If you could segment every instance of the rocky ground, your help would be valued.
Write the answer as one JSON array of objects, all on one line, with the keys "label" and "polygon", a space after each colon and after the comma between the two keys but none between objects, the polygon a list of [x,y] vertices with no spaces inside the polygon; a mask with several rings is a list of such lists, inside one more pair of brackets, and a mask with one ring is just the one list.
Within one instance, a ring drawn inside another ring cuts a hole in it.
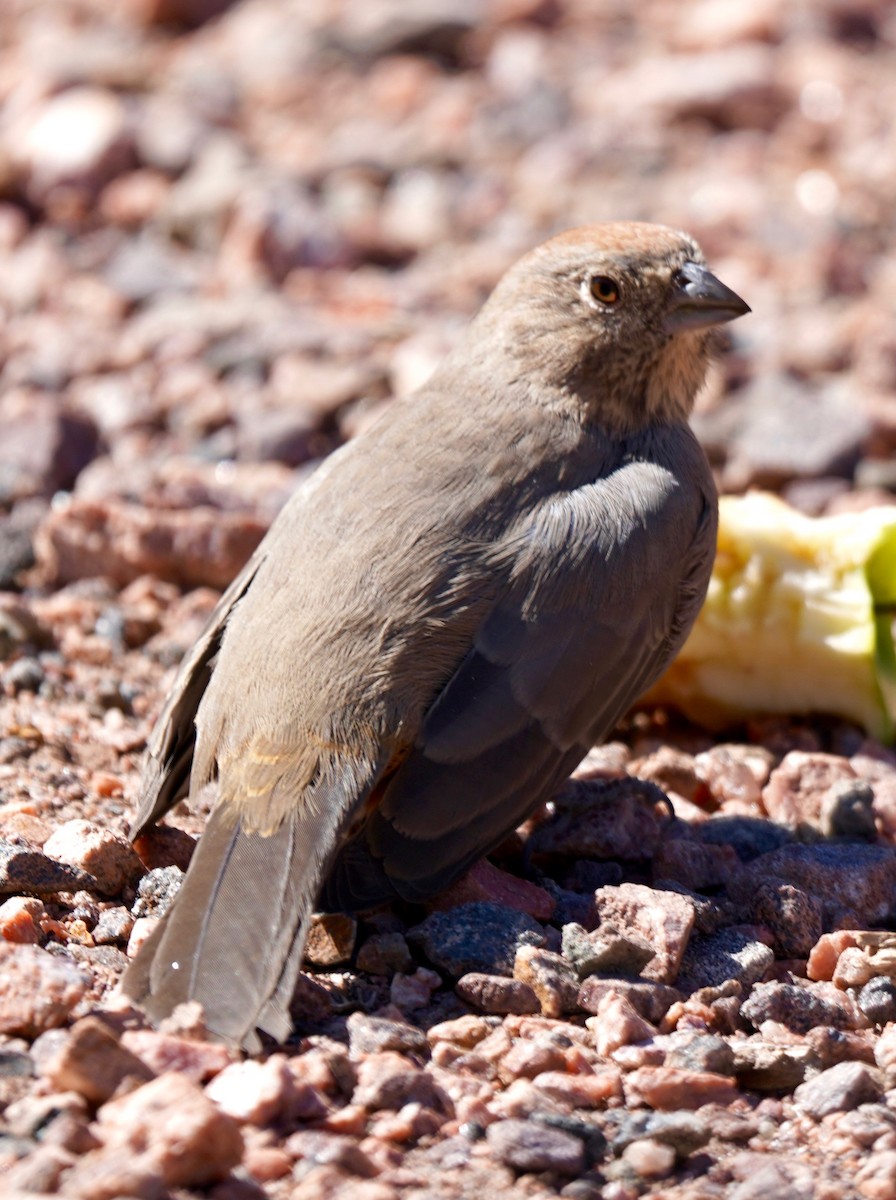
[{"label": "rocky ground", "polygon": [[361,922],[322,917],[313,934],[291,1044],[249,1063],[204,1040],[196,1012],[156,1033],[110,996],[125,963],[175,890],[204,814],[183,812],[133,851],[125,836],[145,740],[178,660],[286,497],[315,462],[421,381],[504,268],[521,252],[559,228],[612,216],[658,220],[693,231],[720,276],[752,303],[701,398],[696,423],[726,489],[769,486],[811,514],[891,500],[896,483],[896,341],[892,215],[896,201],[896,10],[884,0],[648,0],[640,5],[584,0],[121,0],[5,0],[0,9],[0,748],[0,1186],[8,1195],[386,1200],[508,1195],[671,1200],[887,1200],[896,1184],[896,754],[832,717],[762,718],[719,736],[658,710],[637,715],[588,760],[565,793],[429,909],[390,909]]}]

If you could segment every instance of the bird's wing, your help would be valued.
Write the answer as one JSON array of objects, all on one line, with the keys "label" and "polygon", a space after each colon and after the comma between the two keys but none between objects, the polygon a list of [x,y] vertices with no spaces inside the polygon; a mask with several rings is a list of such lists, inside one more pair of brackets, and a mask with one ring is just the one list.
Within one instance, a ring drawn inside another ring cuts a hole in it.
[{"label": "bird's wing", "polygon": [[511,587],[479,629],[473,646],[430,708],[414,750],[391,779],[364,830],[364,841],[344,848],[334,864],[324,897],[345,907],[361,907],[394,893],[416,900],[442,888],[502,838],[551,793],[595,741],[602,738],[667,665],[686,636],[703,599],[715,547],[716,518],[711,489],[682,488],[671,474],[642,463],[551,501],[528,522],[516,544]]},{"label": "bird's wing", "polygon": [[227,621],[234,607],[245,594],[265,556],[262,543],[218,601],[200,637],[182,662],[168,698],[150,737],[144,762],[139,806],[129,831],[133,841],[158,821],[187,792],[196,740],[195,717],[203,695],[209,682]]}]

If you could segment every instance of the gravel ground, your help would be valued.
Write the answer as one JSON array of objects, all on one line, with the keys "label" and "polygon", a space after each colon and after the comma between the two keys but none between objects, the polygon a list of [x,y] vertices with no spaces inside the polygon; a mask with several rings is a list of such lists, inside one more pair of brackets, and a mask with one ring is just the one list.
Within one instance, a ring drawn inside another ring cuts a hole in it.
[{"label": "gravel ground", "polygon": [[120,0],[8,0],[0,6],[0,1172],[4,1194],[235,1200],[420,1200],[466,1196],[694,1200],[889,1200],[896,1188],[896,754],[832,717],[765,718],[713,735],[661,710],[637,713],[580,770],[561,797],[427,908],[393,908],[361,921],[322,916],[312,934],[291,1043],[249,1063],[202,1039],[201,1016],[188,1010],[155,1032],[111,995],[122,968],[174,893],[203,820],[202,805],[131,848],[125,836],[146,737],[180,656],[289,493],[321,457],[422,381],[507,264],[557,229],[608,217],[658,220],[693,232],[721,277],[752,303],[701,398],[695,422],[726,490],[769,487],[811,514],[890,501],[896,484],[896,341],[892,215],[896,202],[896,8],[884,0],[648,0],[636,6],[610,0]]}]

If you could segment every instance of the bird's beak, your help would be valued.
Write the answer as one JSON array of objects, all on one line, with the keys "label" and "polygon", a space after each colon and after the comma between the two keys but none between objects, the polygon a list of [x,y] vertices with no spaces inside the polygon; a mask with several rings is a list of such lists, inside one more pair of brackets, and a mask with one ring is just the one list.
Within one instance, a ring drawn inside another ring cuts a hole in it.
[{"label": "bird's beak", "polygon": [[689,261],[676,275],[664,323],[664,332],[672,334],[687,330],[696,330],[725,323],[751,311],[750,307],[732,290],[725,285],[705,267]]}]

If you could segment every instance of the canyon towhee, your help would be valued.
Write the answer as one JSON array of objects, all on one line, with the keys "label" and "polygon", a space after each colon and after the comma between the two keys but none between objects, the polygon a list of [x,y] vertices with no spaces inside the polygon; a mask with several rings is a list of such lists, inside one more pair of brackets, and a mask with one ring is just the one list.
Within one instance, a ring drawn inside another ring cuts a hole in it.
[{"label": "canyon towhee", "polygon": [[396,896],[417,901],[445,887],[542,804],[667,666],[691,628],[705,594],[714,555],[718,505],[710,469],[686,422],[706,369],[712,328],[750,310],[707,270],[699,247],[686,235],[648,224],[616,223],[569,231],[531,252],[507,272],[452,354],[416,395],[393,404],[371,428],[330,457],[288,503],[251,559],[218,605],[201,639],[187,657],[151,740],[134,837],[158,820],[183,793],[216,778],[220,792],[178,897],[125,975],[123,989],[157,1022],[183,1000],[200,1000],[213,1035],[252,1049],[260,1029],[283,1041],[290,1029],[289,1009],[312,908],[364,909]]}]

